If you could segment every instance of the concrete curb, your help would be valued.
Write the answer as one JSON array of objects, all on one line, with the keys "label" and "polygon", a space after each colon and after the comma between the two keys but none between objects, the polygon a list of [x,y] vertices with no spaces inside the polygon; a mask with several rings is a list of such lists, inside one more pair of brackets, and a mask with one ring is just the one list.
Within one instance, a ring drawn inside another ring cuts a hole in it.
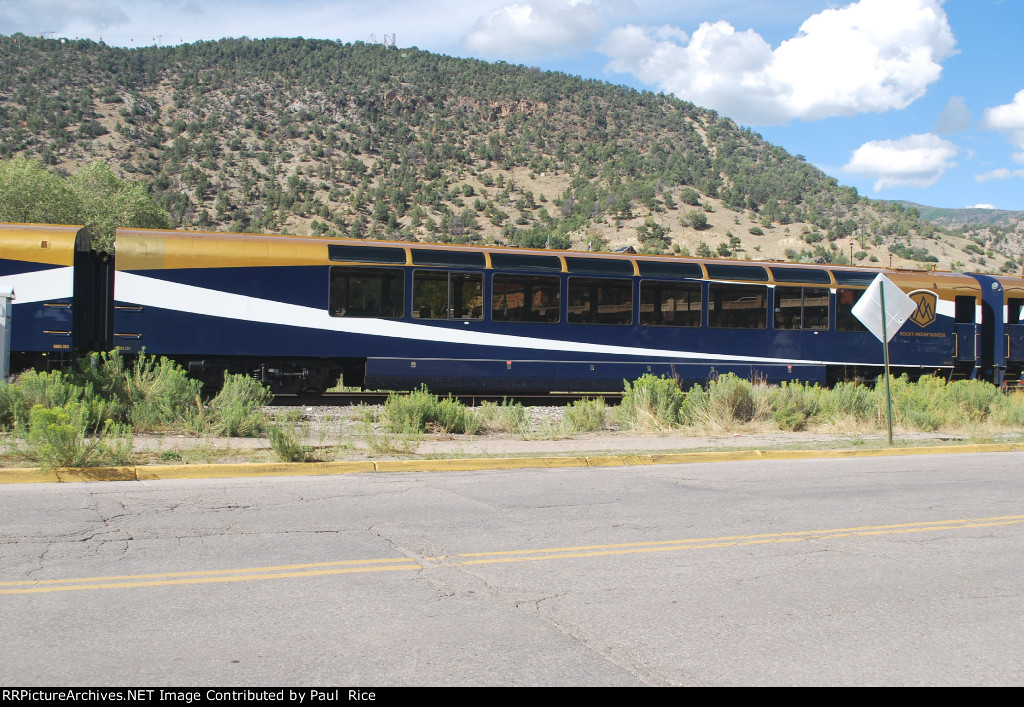
[{"label": "concrete curb", "polygon": [[319,463],[282,463],[169,465],[43,470],[35,468],[0,469],[0,484],[96,482],[101,481],[143,481],[167,479],[182,479],[355,474],[353,473],[473,471],[536,468],[595,467],[754,461],[956,454],[1024,451],[1024,443],[1002,443],[931,447],[908,447],[885,449],[798,450],[750,450],[711,452],[618,455],[482,458],[419,460],[352,461]]}]

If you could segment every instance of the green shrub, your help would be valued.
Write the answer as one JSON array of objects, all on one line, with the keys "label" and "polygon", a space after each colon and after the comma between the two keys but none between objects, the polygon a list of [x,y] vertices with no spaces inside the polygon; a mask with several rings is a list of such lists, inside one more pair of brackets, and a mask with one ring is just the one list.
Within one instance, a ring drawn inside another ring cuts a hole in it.
[{"label": "green shrub", "polygon": [[525,408],[519,403],[504,399],[500,405],[492,402],[482,402],[476,411],[480,426],[490,431],[526,435],[529,431],[529,417]]},{"label": "green shrub", "polygon": [[106,401],[106,416],[117,421],[129,423],[136,432],[145,432],[179,426],[196,409],[202,384],[190,378],[182,367],[164,356],[159,358],[140,354],[129,367],[119,352],[98,353],[80,360],[77,380],[87,387],[95,390],[97,395]]},{"label": "green shrub", "polygon": [[[945,427],[958,427],[971,420],[968,415],[977,414],[978,394],[972,394],[969,387],[951,386],[943,379],[930,376],[923,376],[915,382],[910,382],[905,374],[891,380],[892,399],[894,423],[909,428],[927,431],[933,431]],[[880,378],[876,387],[881,395],[884,395],[884,381]]]},{"label": "green shrub", "polygon": [[754,386],[752,382],[729,373],[710,381],[708,387],[709,399],[713,408],[723,420],[739,422],[743,423],[753,421],[757,415],[758,409],[757,401],[754,394]]},{"label": "green shrub", "polygon": [[952,412],[955,417],[971,422],[977,422],[987,419],[991,416],[992,409],[1003,396],[997,387],[985,381],[975,380],[960,380],[951,382],[945,387],[946,397],[953,408]]},{"label": "green shrub", "polygon": [[193,408],[199,399],[202,383],[188,377],[184,369],[165,357],[156,360],[152,357],[139,356],[136,360],[128,381],[130,408],[130,421],[135,431],[142,431],[166,428],[181,420],[185,411]]},{"label": "green shrub", "polygon": [[474,411],[450,396],[439,400],[437,396],[430,393],[424,386],[407,394],[390,394],[384,406],[384,426],[387,433],[402,434],[424,432],[431,423],[444,432],[459,434],[474,434],[480,429],[482,422],[481,417]]},{"label": "green shrub", "polygon": [[624,385],[623,397],[619,407],[619,415],[630,428],[636,430],[661,430],[681,423],[680,410],[685,399],[677,380],[645,374],[631,384],[627,381],[623,381]]},{"label": "green shrub", "polygon": [[8,395],[11,422],[13,426],[26,423],[32,409],[37,405],[47,408],[61,408],[76,403],[82,405],[88,430],[92,431],[101,430],[107,421],[120,422],[118,414],[119,405],[97,393],[91,383],[86,381],[83,385],[77,384],[73,376],[61,371],[40,372],[28,371],[20,376]]},{"label": "green shrub", "polygon": [[210,429],[219,434],[235,437],[254,437],[261,434],[266,424],[266,414],[262,408],[270,403],[272,396],[268,388],[261,383],[245,375],[225,373],[224,385],[208,406],[210,418]]},{"label": "green shrub", "polygon": [[776,423],[783,430],[800,431],[810,424],[822,421],[830,416],[830,392],[815,385],[808,385],[798,381],[784,382],[779,387],[772,387],[769,391],[770,406]]},{"label": "green shrub", "polygon": [[850,381],[843,381],[834,385],[830,392],[829,398],[831,419],[844,418],[852,419],[860,423],[876,422],[880,419],[879,415],[884,415],[880,407],[882,403],[875,390],[867,386]]},{"label": "green shrub", "polygon": [[391,393],[384,404],[384,427],[386,432],[399,434],[424,431],[427,423],[437,421],[439,401],[436,395],[430,394],[425,385],[407,394]]},{"label": "green shrub", "polygon": [[16,386],[8,384],[6,381],[0,381],[0,429],[8,429],[13,428],[16,420],[17,414],[22,405],[22,400],[20,389]]},{"label": "green shrub", "polygon": [[992,419],[997,424],[1009,426],[1024,427],[1024,392],[1019,391],[1015,391],[999,398],[994,402],[991,408]]},{"label": "green shrub", "polygon": [[11,397],[17,408],[14,416],[19,419],[25,419],[33,407],[37,405],[49,408],[54,407],[62,407],[73,402],[80,402],[85,394],[84,388],[75,384],[64,372],[55,370],[47,372],[27,371],[16,379],[17,394]]},{"label": "green shrub", "polygon": [[287,462],[308,462],[314,451],[311,447],[301,443],[295,430],[278,424],[271,424],[266,427],[266,434],[273,450],[280,460]]},{"label": "green shrub", "polygon": [[36,404],[31,410],[27,427],[22,431],[26,454],[37,461],[44,468],[58,468],[124,465],[131,463],[132,443],[130,431],[126,426],[108,421],[100,433],[88,438],[89,409],[79,402],[70,402],[66,406],[49,408]]},{"label": "green shrub", "polygon": [[575,401],[565,408],[564,414],[565,432],[570,435],[598,430],[604,428],[607,408],[603,397],[594,399],[586,399]]},{"label": "green shrub", "polygon": [[437,407],[437,416],[434,421],[443,431],[456,434],[475,434],[479,431],[481,424],[480,417],[471,409],[449,396],[448,398],[439,401]]},{"label": "green shrub", "polygon": [[386,431],[379,432],[375,430],[371,421],[364,419],[361,423],[363,438],[366,442],[371,452],[381,455],[394,456],[402,456],[414,453],[422,439],[423,434],[420,430],[395,433],[390,433]]}]

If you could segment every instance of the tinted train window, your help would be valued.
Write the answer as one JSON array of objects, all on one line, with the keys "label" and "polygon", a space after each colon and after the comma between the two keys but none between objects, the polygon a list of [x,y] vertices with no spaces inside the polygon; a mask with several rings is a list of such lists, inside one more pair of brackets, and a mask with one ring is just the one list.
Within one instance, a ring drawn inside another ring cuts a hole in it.
[{"label": "tinted train window", "polygon": [[702,279],[704,274],[699,264],[685,262],[681,263],[657,261],[637,260],[640,276],[661,277],[673,277],[683,279]]},{"label": "tinted train window", "polygon": [[569,279],[567,314],[569,323],[594,324],[631,325],[633,319],[632,280],[625,280],[575,277]]},{"label": "tinted train window", "polygon": [[492,278],[492,317],[493,321],[556,323],[560,321],[560,281],[559,277],[522,275],[509,275],[495,274]]},{"label": "tinted train window", "polygon": [[590,258],[566,256],[567,269],[571,272],[597,274],[604,274],[632,276],[634,271],[632,261],[608,258]]},{"label": "tinted train window", "polygon": [[698,327],[701,323],[702,301],[701,285],[652,281],[642,281],[640,288],[640,311],[639,316],[641,325],[656,326]]},{"label": "tinted train window", "polygon": [[328,245],[328,256],[330,260],[390,264],[404,264],[406,260],[406,254],[402,248],[353,245]]},{"label": "tinted train window", "polygon": [[501,269],[516,270],[537,270],[557,272],[561,272],[562,266],[560,259],[556,256],[534,255],[526,255],[515,253],[499,253],[495,252],[490,254],[492,267],[497,270]]},{"label": "tinted train window", "polygon": [[455,250],[451,251],[413,248],[411,252],[413,265],[430,265],[469,268],[485,268],[484,254],[480,252]]},{"label": "tinted train window", "polygon": [[975,297],[971,295],[955,296],[955,323],[963,323],[972,324],[976,322],[976,306],[977,302]]},{"label": "tinted train window", "polygon": [[841,288],[836,290],[836,327],[837,331],[859,332],[864,332],[868,331],[864,325],[852,314],[852,309],[863,294],[864,290],[853,290]]},{"label": "tinted train window", "polygon": [[705,267],[710,279],[734,280],[741,280],[767,282],[768,278],[767,271],[762,267],[739,265],[705,263]]},{"label": "tinted train window", "polygon": [[775,305],[774,324],[776,329],[793,330],[823,330],[829,328],[829,288],[775,287]]},{"label": "tinted train window", "polygon": [[1024,299],[1020,298],[1009,298],[1007,305],[1007,324],[1017,324],[1022,323],[1021,319],[1022,311],[1024,308]]},{"label": "tinted train window", "polygon": [[831,279],[827,271],[818,269],[806,268],[776,267],[769,268],[776,283],[804,283],[823,284],[827,285],[831,284]]},{"label": "tinted train window", "polygon": [[399,318],[404,316],[405,287],[404,282],[404,272],[400,269],[364,268],[335,266],[330,268],[329,312],[332,317],[348,317]]},{"label": "tinted train window", "polygon": [[416,270],[413,276],[413,318],[422,319],[482,319],[482,273],[450,273],[446,271]]},{"label": "tinted train window", "polygon": [[765,329],[767,320],[767,288],[763,286],[719,283],[710,283],[709,288],[709,327],[720,328]]}]

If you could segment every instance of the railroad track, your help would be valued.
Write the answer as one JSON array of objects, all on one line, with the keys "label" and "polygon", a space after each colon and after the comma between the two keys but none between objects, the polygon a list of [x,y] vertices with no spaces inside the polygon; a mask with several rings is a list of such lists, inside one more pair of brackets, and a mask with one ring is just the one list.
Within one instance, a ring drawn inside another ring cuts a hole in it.
[{"label": "railroad track", "polygon": [[[521,404],[528,407],[537,406],[564,406],[579,400],[603,397],[608,404],[617,404],[621,399],[621,393],[549,393],[549,394],[507,395],[474,394],[470,395],[453,395],[453,397],[465,405],[473,407],[483,402],[491,402],[500,403],[504,401]],[[346,406],[362,404],[378,405],[383,404],[392,393],[384,392],[359,392],[326,393],[312,396],[284,395],[275,396],[271,404],[277,406]]]}]

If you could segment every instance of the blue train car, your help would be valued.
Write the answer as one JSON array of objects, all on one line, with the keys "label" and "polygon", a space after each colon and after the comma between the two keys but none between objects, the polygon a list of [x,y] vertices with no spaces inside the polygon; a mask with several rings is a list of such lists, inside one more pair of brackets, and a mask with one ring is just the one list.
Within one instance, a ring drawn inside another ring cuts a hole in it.
[{"label": "blue train car", "polygon": [[1024,320],[1021,313],[1024,308],[1024,280],[1012,277],[972,274],[981,286],[981,304],[978,317],[979,327],[977,341],[980,377],[1001,384],[1020,386],[1022,370],[1024,366]]},{"label": "blue train car", "polygon": [[21,224],[0,224],[0,285],[14,290],[11,332],[11,371],[27,368],[47,369],[67,366],[78,356],[89,351],[103,349],[109,345],[109,339],[112,263],[105,255],[91,251],[91,240],[87,230],[80,226]]},{"label": "blue train car", "polygon": [[[404,390],[424,383],[441,393],[611,392],[621,390],[623,380],[649,373],[700,383],[723,371],[773,382],[792,380],[820,382],[877,375],[882,365],[882,346],[850,313],[878,269],[330,239],[283,236],[135,230],[118,230],[113,342],[120,350],[172,356],[215,385],[225,370],[250,374],[281,392],[320,392],[343,375],[346,385]],[[1005,303],[996,311],[988,277],[896,269],[885,273],[918,303],[918,309],[889,346],[895,372],[996,380],[1020,361],[1020,341],[1004,351],[1002,335],[1017,336],[1012,303],[1024,283],[1014,278],[997,278]]]}]

